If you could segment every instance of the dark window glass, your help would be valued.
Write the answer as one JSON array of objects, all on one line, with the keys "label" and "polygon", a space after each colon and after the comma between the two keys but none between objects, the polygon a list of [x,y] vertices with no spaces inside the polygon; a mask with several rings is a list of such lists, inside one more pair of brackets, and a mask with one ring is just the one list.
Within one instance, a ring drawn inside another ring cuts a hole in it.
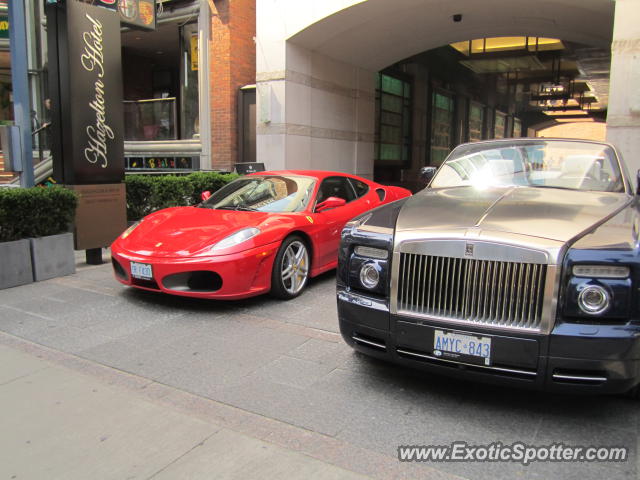
[{"label": "dark window glass", "polygon": [[321,184],[318,192],[317,203],[321,202],[330,197],[344,198],[348,203],[356,198],[355,194],[351,185],[346,177],[335,176],[326,178]]},{"label": "dark window glass", "polygon": [[369,190],[369,186],[365,183],[355,179],[351,178],[349,180],[351,183],[356,193],[357,198],[359,198],[365,195]]},{"label": "dark window glass", "polygon": [[376,140],[374,152],[376,161],[386,165],[402,165],[408,163],[410,154],[411,136],[411,87],[409,83],[401,79],[385,74],[378,74],[376,96]]},{"label": "dark window glass", "polygon": [[452,143],[454,112],[454,97],[448,93],[437,91],[433,91],[432,121],[431,144],[431,152],[430,165],[439,166],[444,160],[450,151]]}]

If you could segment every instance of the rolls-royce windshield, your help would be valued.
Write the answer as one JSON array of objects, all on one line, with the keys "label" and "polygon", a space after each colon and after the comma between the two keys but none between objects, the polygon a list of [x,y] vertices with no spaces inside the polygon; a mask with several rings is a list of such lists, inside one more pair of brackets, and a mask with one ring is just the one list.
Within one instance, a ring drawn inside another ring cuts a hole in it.
[{"label": "rolls-royce windshield", "polygon": [[463,186],[487,187],[498,186],[516,186],[547,187],[589,191],[620,192],[624,190],[619,164],[613,151],[610,147],[603,144],[555,141],[513,144],[505,143],[489,145],[485,144],[470,145],[466,148],[457,149],[438,171],[431,184],[432,188]]}]

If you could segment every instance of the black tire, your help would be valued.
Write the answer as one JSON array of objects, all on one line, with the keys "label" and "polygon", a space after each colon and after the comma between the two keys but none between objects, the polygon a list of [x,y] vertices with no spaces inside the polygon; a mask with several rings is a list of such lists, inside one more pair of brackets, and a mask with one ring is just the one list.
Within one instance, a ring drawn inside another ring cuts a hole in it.
[{"label": "black tire", "polygon": [[294,298],[301,294],[308,283],[310,268],[310,262],[309,249],[305,240],[297,235],[292,235],[284,239],[279,249],[273,264],[271,283],[271,295],[277,298],[287,300]]},{"label": "black tire", "polygon": [[637,401],[640,400],[640,384],[634,387],[628,391],[627,390],[626,396],[633,399]]}]

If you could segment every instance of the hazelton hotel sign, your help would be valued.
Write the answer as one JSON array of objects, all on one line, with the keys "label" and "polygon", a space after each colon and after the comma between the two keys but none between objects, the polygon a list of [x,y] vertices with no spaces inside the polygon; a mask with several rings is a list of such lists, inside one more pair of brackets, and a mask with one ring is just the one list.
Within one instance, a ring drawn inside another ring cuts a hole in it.
[{"label": "hazelton hotel sign", "polygon": [[117,11],[74,0],[68,0],[63,3],[47,5],[47,33],[48,37],[50,93],[52,109],[52,148],[55,180],[75,190],[80,196],[75,221],[75,249],[96,249],[110,244],[126,227],[124,173],[124,159],[120,17]]},{"label": "hazelton hotel sign", "polygon": [[75,1],[67,1],[65,6],[57,7],[57,62],[48,62],[57,64],[54,89],[59,93],[59,99],[52,93],[53,117],[58,118],[59,142],[60,153],[54,150],[54,162],[62,163],[57,170],[62,172],[62,178],[56,179],[62,184],[95,184],[120,182],[124,176],[122,81],[121,67],[120,20],[117,12]]},{"label": "hazelton hotel sign", "polygon": [[91,24],[88,31],[83,32],[84,50],[81,56],[81,64],[85,71],[95,73],[95,78],[93,96],[89,102],[89,108],[95,112],[95,122],[86,126],[87,144],[84,150],[85,159],[92,164],[96,164],[103,168],[107,168],[109,162],[107,141],[115,138],[113,130],[107,123],[107,108],[105,104],[105,77],[103,43],[104,34],[102,23],[87,13],[86,17]]}]

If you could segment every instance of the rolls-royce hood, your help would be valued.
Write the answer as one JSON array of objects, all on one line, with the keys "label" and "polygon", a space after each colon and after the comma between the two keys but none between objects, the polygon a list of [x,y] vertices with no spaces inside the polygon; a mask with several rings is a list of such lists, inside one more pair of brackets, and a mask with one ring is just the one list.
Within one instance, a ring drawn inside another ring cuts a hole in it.
[{"label": "rolls-royce hood", "polygon": [[552,188],[522,187],[512,186],[479,190],[472,187],[459,187],[436,189],[426,189],[407,200],[398,217],[396,232],[448,232],[473,230],[477,232],[497,232],[510,235],[534,237],[564,243],[579,236],[619,211],[631,202],[631,196],[619,193],[580,191]]}]

